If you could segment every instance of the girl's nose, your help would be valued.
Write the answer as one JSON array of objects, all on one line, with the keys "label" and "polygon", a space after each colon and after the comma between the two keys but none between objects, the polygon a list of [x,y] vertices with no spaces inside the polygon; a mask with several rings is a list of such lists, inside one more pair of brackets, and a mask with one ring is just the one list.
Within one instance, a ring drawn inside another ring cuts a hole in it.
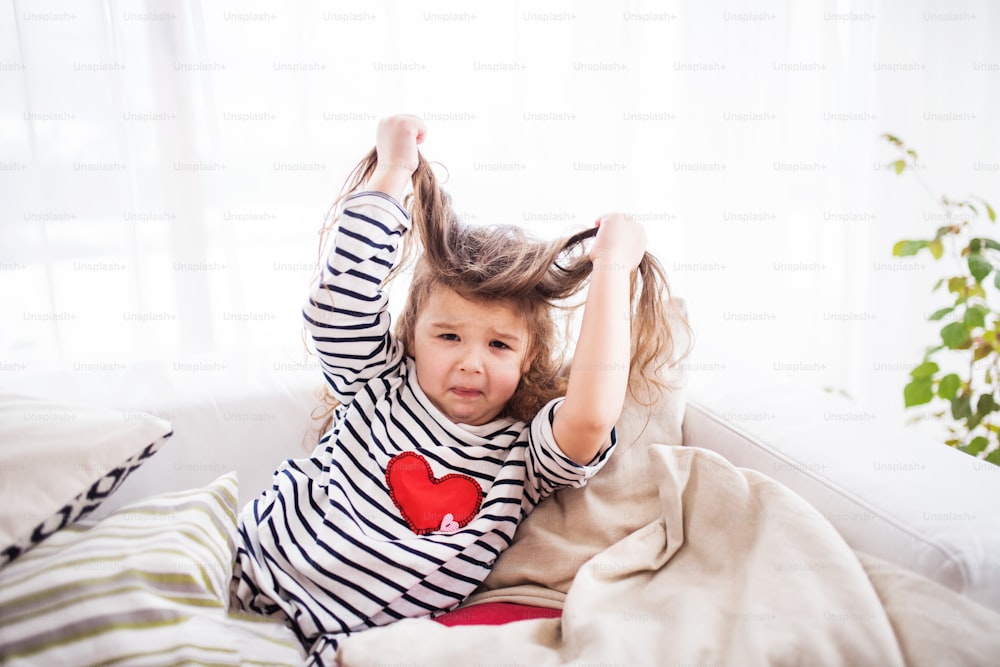
[{"label": "girl's nose", "polygon": [[468,348],[465,352],[460,363],[460,368],[462,371],[476,373],[481,373],[483,369],[483,365],[481,356],[476,348]]}]

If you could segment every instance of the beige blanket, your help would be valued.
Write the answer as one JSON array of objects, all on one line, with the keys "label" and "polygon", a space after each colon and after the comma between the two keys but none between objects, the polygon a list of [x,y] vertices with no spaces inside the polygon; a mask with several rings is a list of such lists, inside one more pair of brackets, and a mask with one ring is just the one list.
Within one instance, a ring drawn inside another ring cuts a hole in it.
[{"label": "beige blanket", "polygon": [[[338,655],[343,667],[399,665],[585,666],[784,665],[988,665],[1000,663],[1000,616],[925,578],[869,556],[855,553],[817,511],[785,487],[754,471],[736,468],[711,451],[692,447],[655,445],[641,448],[658,491],[655,518],[598,553],[579,568],[565,596],[563,618],[515,622],[501,626],[446,627],[429,620],[408,620],[353,636],[344,642]],[[527,592],[519,601],[546,605],[545,596]],[[558,605],[562,594],[556,591],[547,596],[549,606]]]}]

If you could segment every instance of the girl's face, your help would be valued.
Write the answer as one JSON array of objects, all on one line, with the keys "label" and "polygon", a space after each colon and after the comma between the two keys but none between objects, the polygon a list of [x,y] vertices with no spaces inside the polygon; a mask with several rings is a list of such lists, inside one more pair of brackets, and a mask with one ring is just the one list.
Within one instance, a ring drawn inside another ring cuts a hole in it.
[{"label": "girl's face", "polygon": [[495,419],[515,392],[523,372],[527,370],[530,360],[527,356],[529,340],[526,324],[513,307],[500,302],[485,302],[471,301],[444,287],[435,287],[414,324],[413,353],[419,386],[435,406],[453,422],[480,426]]}]

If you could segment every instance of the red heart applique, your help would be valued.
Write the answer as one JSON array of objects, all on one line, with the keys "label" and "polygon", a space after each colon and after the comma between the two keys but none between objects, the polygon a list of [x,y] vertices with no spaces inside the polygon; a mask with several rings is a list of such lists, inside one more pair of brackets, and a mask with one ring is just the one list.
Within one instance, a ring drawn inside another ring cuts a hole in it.
[{"label": "red heart applique", "polygon": [[414,533],[421,535],[439,531],[454,532],[469,523],[479,511],[483,494],[481,487],[469,476],[453,473],[435,479],[430,466],[424,457],[411,451],[395,455],[386,466],[386,478],[391,498]]}]

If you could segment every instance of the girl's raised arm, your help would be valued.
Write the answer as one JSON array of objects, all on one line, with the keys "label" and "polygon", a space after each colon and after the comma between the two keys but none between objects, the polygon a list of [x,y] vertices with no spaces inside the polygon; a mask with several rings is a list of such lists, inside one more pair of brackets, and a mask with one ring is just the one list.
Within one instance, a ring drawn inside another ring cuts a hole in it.
[{"label": "girl's raised arm", "polygon": [[404,114],[384,118],[379,123],[376,135],[377,164],[369,183],[369,190],[384,192],[401,202],[406,187],[418,165],[419,157],[417,146],[423,142],[427,131],[424,121],[417,116]]},{"label": "girl's raised arm", "polygon": [[421,142],[426,131],[423,121],[413,116],[395,116],[381,120],[377,133],[376,147],[378,162],[365,191],[356,192],[345,198],[333,246],[324,262],[320,279],[313,287],[303,311],[306,328],[313,340],[321,366],[333,396],[340,404],[348,403],[364,383],[401,358],[402,349],[390,337],[387,297],[380,285],[395,265],[403,235],[410,226],[410,218],[399,202],[417,164],[417,144]]},{"label": "girl's raised arm", "polygon": [[630,278],[643,256],[647,241],[645,232],[640,224],[619,214],[603,215],[597,222],[598,232],[589,254],[593,267],[579,335],[574,354],[565,400],[555,413],[552,425],[554,438],[562,451],[577,464],[586,465],[596,456],[621,414],[628,385],[630,363],[631,305]]}]

